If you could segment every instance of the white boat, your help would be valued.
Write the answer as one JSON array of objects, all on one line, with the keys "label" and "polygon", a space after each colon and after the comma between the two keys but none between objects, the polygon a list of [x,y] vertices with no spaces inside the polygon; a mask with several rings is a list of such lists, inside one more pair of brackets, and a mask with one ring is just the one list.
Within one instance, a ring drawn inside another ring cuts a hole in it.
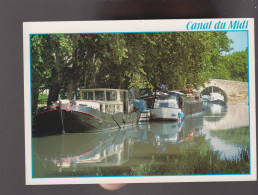
[{"label": "white boat", "polygon": [[208,101],[214,103],[224,103],[225,101],[224,96],[219,93],[210,93],[210,96],[208,97]]},{"label": "white boat", "polygon": [[182,118],[184,118],[184,114],[179,107],[177,100],[177,96],[171,95],[167,95],[165,96],[160,96],[161,99],[156,100],[154,103],[153,107],[151,110],[151,119],[156,120],[179,120]]}]

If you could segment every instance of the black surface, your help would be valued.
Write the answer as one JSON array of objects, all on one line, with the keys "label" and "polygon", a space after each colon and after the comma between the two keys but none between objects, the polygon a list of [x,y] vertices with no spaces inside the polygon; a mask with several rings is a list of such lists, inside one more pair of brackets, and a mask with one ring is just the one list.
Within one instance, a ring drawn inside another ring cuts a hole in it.
[{"label": "black surface", "polygon": [[[25,186],[24,120],[23,109],[24,105],[23,90],[23,41],[22,22],[27,21],[60,21],[93,20],[130,19],[165,19],[188,18],[219,18],[252,17],[256,18],[255,22],[256,30],[256,45],[257,47],[258,5],[257,0],[176,0],[172,1],[162,0],[146,0],[142,1],[130,0],[22,0],[0,0],[0,63],[1,67],[0,74],[0,100],[1,104],[0,117],[0,128],[1,132],[0,139],[0,194],[6,195],[13,194],[64,194],[139,194],[189,194],[193,195],[202,194],[245,194],[250,195],[257,194],[258,190],[257,182],[234,182],[202,183],[181,183],[159,184],[130,184],[119,190],[114,192],[110,192],[102,189],[97,185],[72,185],[38,186]],[[256,60],[258,50],[256,47]]]}]

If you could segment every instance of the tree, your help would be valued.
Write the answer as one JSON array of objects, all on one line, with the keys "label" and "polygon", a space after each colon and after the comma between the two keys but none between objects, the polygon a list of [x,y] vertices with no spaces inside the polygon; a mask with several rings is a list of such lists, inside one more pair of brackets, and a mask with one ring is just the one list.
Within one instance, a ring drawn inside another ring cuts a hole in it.
[{"label": "tree", "polygon": [[38,35],[32,35],[31,38],[31,78],[32,104],[32,108],[33,112],[37,109],[37,105],[39,92],[41,90],[43,90],[48,87],[45,84],[47,80],[51,77],[51,66],[53,62],[53,58],[49,53],[52,49],[51,45],[49,43],[49,38],[48,36]]},{"label": "tree", "polygon": [[[230,41],[224,32],[192,32],[176,33],[121,33],[99,34],[75,34],[41,35],[35,35],[31,36],[32,78],[33,110],[37,108],[37,99],[40,88],[49,88],[48,105],[57,100],[60,93],[67,94],[67,98],[71,99],[74,91],[78,88],[89,88],[96,87],[128,89],[134,87],[151,91],[159,87],[161,83],[165,84],[169,88],[179,88],[184,87],[188,84],[202,85],[213,76],[231,65],[224,63],[221,53],[224,51],[229,51],[229,45]],[[236,77],[242,70],[239,65],[238,72],[231,73]]]},{"label": "tree", "polygon": [[248,80],[248,52],[247,47],[245,51],[235,52],[230,55],[225,56],[223,62],[223,63],[229,72],[230,76],[230,79],[233,80],[247,82]]}]

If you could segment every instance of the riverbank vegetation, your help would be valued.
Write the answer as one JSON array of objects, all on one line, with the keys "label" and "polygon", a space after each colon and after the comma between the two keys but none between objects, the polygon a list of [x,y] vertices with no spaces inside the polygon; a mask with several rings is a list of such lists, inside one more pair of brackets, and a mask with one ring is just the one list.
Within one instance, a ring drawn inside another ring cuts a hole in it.
[{"label": "riverbank vegetation", "polygon": [[70,100],[73,96],[73,92],[80,88],[94,88],[94,87],[130,89],[132,87],[149,91],[159,88],[161,82],[171,89],[182,88],[189,86],[201,86],[211,78],[218,78],[236,80],[246,80],[247,76],[246,68],[247,60],[247,52],[239,52],[224,57],[221,53],[230,51],[230,46],[231,40],[227,38],[226,32],[184,32],[182,33],[139,33],[95,34],[67,34],[31,35],[31,63],[32,103],[33,111],[37,109],[39,92],[49,88],[49,94],[47,102],[48,105],[57,100],[59,95],[66,94]]},{"label": "riverbank vegetation", "polygon": [[212,131],[210,132],[211,136],[215,136],[229,143],[239,145],[239,146],[247,148],[249,151],[249,127],[243,127],[239,128],[235,128],[233,129],[222,130]]}]

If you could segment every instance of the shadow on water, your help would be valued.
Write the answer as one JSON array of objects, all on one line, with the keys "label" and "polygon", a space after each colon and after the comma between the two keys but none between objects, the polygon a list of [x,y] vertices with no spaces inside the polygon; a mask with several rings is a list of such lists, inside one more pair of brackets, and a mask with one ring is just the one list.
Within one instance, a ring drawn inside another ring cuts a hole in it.
[{"label": "shadow on water", "polygon": [[[210,130],[205,126],[206,118],[219,115],[219,113],[205,112],[197,116],[185,118],[182,122],[152,122],[141,125],[129,127],[111,131],[95,133],[80,133],[39,137],[33,137],[33,177],[65,177],[88,176],[115,176],[138,175],[180,175],[203,174],[238,174],[249,173],[249,126],[218,130]],[[222,112],[225,112],[220,121],[229,113],[234,113],[225,108],[221,108]],[[208,121],[217,124],[218,119]]]}]

